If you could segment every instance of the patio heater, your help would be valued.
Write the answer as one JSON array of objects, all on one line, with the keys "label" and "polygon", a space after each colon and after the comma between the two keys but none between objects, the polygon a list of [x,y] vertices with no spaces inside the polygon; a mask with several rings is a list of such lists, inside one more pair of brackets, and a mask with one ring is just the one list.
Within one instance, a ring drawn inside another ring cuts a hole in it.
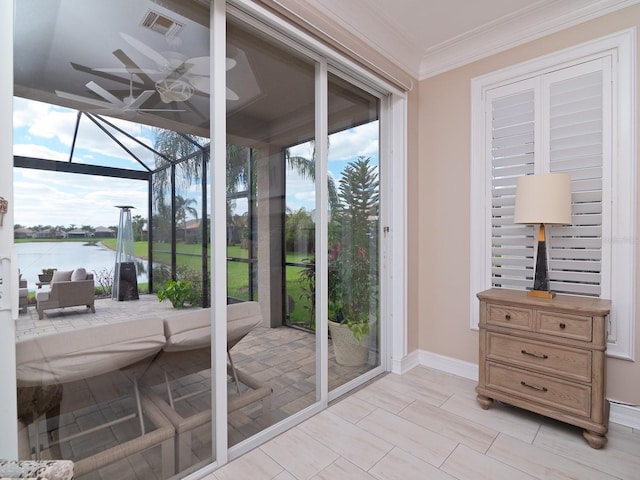
[{"label": "patio heater", "polygon": [[131,215],[132,206],[115,206],[120,209],[120,214],[117,241],[114,280],[112,292],[112,299],[120,301],[133,300],[139,299],[137,280],[137,274],[135,262],[133,234]]}]

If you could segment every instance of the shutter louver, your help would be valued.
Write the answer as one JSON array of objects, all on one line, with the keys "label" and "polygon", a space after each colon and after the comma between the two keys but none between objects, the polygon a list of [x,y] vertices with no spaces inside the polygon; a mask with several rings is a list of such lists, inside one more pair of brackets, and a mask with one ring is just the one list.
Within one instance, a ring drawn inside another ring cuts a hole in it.
[{"label": "shutter louver", "polygon": [[491,142],[492,171],[491,178],[492,205],[491,218],[492,226],[491,271],[492,285],[496,287],[523,289],[530,284],[532,276],[531,269],[534,245],[533,238],[527,236],[527,226],[513,224],[513,218],[517,177],[534,172],[535,125],[534,90],[530,89],[495,99],[491,102],[491,131],[492,135]]},{"label": "shutter louver", "polygon": [[549,249],[549,272],[551,289],[556,292],[601,296],[603,192],[603,91],[602,71],[598,70],[594,72],[550,84],[549,168],[551,172],[566,172],[572,177],[572,226],[555,226],[550,229]]}]

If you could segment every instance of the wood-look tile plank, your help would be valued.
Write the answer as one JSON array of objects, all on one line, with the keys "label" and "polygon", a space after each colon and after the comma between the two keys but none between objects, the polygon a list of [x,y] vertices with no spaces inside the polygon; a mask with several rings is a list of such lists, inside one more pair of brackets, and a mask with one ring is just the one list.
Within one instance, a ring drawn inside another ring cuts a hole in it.
[{"label": "wood-look tile plank", "polygon": [[381,459],[394,446],[385,440],[370,433],[328,411],[324,411],[305,422],[298,427],[304,432],[339,454],[347,460],[366,471]]},{"label": "wood-look tile plank", "polygon": [[407,420],[444,436],[456,442],[464,444],[473,449],[481,453],[485,453],[489,448],[499,433],[497,430],[481,425],[449,412],[441,408],[435,407],[424,402],[416,401],[399,413],[399,416]]},{"label": "wood-look tile plank", "polygon": [[271,480],[284,471],[283,467],[272,459],[260,449],[255,449],[215,471],[214,476],[216,480],[237,480],[243,478],[254,480]]},{"label": "wood-look tile plank", "polygon": [[375,480],[375,478],[353,464],[341,457],[313,478],[312,480],[339,480],[343,479],[347,480]]},{"label": "wood-look tile plank", "polygon": [[479,453],[463,445],[459,445],[449,458],[445,462],[442,466],[441,470],[460,480],[532,480],[536,478],[528,474],[487,456]]},{"label": "wood-look tile plank", "polygon": [[280,465],[293,475],[296,479],[303,480],[311,478],[337,459],[339,455],[310,436],[302,431],[298,428],[293,428],[262,446],[261,449]]},{"label": "wood-look tile plank", "polygon": [[520,470],[524,471],[538,478],[546,480],[615,480],[616,477],[611,476],[601,471],[592,469],[577,461],[556,454],[550,450],[526,443],[504,434],[500,434],[487,453],[488,456]]},{"label": "wood-look tile plank", "polygon": [[329,407],[329,411],[341,418],[355,424],[356,423],[376,409],[376,407],[354,396],[350,396]]},{"label": "wood-look tile plank", "polygon": [[529,412],[505,405],[495,404],[487,410],[483,410],[475,400],[475,397],[464,395],[456,394],[451,397],[442,405],[442,409],[476,423],[506,433],[531,444],[540,426],[540,422],[542,418]]},{"label": "wood-look tile plank", "polygon": [[558,422],[547,421],[543,424],[535,440],[534,445],[556,453],[564,457],[569,458],[588,466],[596,471],[600,471],[624,480],[636,480],[640,478],[640,443],[636,443],[636,454],[630,453],[625,449],[615,448],[616,438],[612,440],[613,446],[608,444],[599,450],[592,449],[582,436],[582,429]]},{"label": "wood-look tile plank", "polygon": [[380,480],[454,480],[454,478],[430,464],[396,447],[371,469],[369,470],[369,474]]},{"label": "wood-look tile plank", "polygon": [[377,437],[382,438],[416,457],[437,467],[441,465],[456,447],[458,443],[382,409],[378,409],[359,422],[358,426]]}]

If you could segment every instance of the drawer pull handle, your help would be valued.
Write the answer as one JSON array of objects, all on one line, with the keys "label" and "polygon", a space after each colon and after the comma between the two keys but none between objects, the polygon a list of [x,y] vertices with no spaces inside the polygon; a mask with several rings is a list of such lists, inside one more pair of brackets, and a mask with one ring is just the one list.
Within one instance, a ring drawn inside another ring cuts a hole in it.
[{"label": "drawer pull handle", "polygon": [[511,319],[511,315],[509,314],[505,314],[505,318],[506,320],[510,320]]},{"label": "drawer pull handle", "polygon": [[532,385],[528,384],[524,381],[520,381],[521,385],[535,390],[540,391],[546,392],[548,391],[547,387],[539,387]]},{"label": "drawer pull handle", "polygon": [[540,354],[534,353],[529,352],[523,349],[522,351],[521,349],[521,353],[527,355],[532,356],[537,358],[546,359],[548,358],[548,355],[544,354]]},{"label": "drawer pull handle", "polygon": [[560,329],[564,329],[566,328],[566,324],[563,322],[559,323],[559,325]]}]

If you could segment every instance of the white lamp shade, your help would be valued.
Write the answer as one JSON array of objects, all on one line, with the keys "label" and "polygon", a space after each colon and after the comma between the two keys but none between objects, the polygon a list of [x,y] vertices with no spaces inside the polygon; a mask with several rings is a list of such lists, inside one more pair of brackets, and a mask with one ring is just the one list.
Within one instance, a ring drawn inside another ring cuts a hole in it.
[{"label": "white lamp shade", "polygon": [[514,219],[514,223],[525,224],[571,224],[571,180],[569,174],[557,173],[547,173],[549,174],[528,175],[519,177],[517,181]]}]

